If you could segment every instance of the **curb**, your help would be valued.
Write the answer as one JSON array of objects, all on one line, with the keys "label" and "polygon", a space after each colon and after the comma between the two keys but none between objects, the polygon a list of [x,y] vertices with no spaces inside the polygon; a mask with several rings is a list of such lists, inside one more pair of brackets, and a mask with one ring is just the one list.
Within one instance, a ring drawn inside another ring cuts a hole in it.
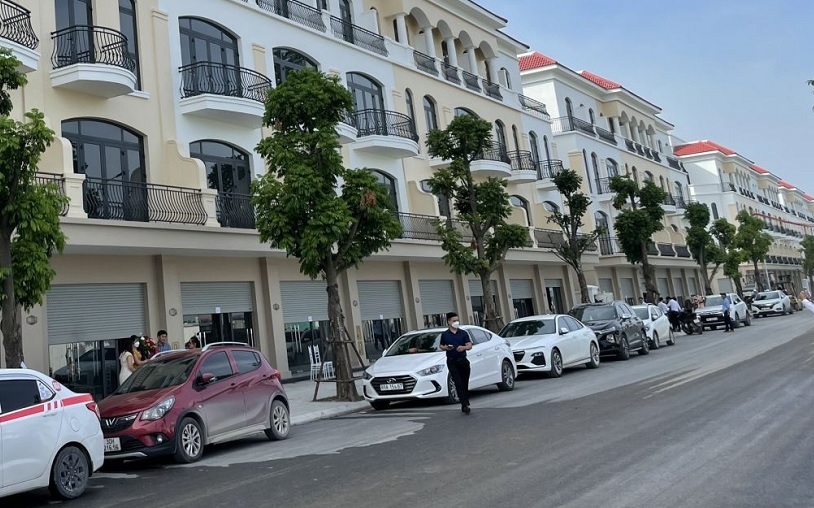
[{"label": "curb", "polygon": [[357,408],[350,408],[339,411],[333,411],[327,410],[319,412],[316,416],[305,416],[301,421],[297,421],[294,417],[291,421],[291,426],[298,426],[319,421],[347,415],[364,411],[369,407],[359,407]]}]

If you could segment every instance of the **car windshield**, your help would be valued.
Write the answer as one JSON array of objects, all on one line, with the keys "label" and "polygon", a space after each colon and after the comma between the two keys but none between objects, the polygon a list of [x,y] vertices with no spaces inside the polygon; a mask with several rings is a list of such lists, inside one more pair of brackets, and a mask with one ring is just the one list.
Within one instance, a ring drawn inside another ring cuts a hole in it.
[{"label": "car windshield", "polygon": [[649,311],[647,307],[634,307],[633,309],[635,313],[639,318],[643,320],[647,320],[650,318]]},{"label": "car windshield", "polygon": [[722,304],[722,298],[718,295],[711,295],[713,296],[708,296],[706,297],[705,306],[709,307],[716,306],[721,306]]},{"label": "car windshield", "polygon": [[584,323],[588,322],[616,320],[616,313],[613,306],[586,306],[584,307],[579,307],[572,309],[571,314],[572,315]]},{"label": "car windshield", "polygon": [[410,354],[431,353],[440,351],[439,347],[441,332],[424,332],[405,335],[395,340],[384,355],[388,357]]},{"label": "car windshield", "polygon": [[537,335],[555,334],[556,330],[555,319],[544,319],[542,320],[536,320],[512,322],[505,326],[499,335],[505,338],[519,337]]},{"label": "car windshield", "polygon": [[755,300],[766,300],[779,299],[780,297],[779,293],[775,291],[773,292],[759,293],[755,298]]},{"label": "car windshield", "polygon": [[115,393],[122,394],[135,392],[160,389],[180,385],[187,380],[199,356],[193,355],[177,358],[151,361],[142,366],[123,383]]}]

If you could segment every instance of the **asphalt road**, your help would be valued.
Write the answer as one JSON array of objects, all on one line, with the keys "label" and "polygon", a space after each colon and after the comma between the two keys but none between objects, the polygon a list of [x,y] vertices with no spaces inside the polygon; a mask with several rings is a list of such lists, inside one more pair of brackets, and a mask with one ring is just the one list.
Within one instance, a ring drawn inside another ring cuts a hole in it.
[{"label": "asphalt road", "polygon": [[[384,413],[363,413],[293,428],[291,439],[281,443],[252,439],[207,449],[204,460],[191,466],[176,466],[167,461],[132,463],[107,469],[92,480],[92,487],[83,499],[65,505],[85,508],[346,507],[518,507],[814,507],[814,317],[809,312],[761,320],[734,333],[706,332],[701,336],[678,337],[677,344],[625,362],[604,360],[599,370],[572,369],[559,379],[522,378],[513,392],[483,391],[473,398],[473,413],[465,417],[457,408],[435,404],[397,406]],[[0,500],[2,508],[53,506],[45,491]]]}]

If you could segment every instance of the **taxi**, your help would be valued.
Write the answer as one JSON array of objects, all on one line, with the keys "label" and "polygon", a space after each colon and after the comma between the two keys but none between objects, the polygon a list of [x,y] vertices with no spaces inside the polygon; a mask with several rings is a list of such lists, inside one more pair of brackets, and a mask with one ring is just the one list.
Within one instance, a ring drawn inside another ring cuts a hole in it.
[{"label": "taxi", "polygon": [[55,497],[71,499],[81,496],[86,490],[90,476],[102,466],[104,461],[103,437],[99,417],[98,408],[91,395],[75,393],[44,374],[28,369],[0,369],[0,497],[47,487]]}]

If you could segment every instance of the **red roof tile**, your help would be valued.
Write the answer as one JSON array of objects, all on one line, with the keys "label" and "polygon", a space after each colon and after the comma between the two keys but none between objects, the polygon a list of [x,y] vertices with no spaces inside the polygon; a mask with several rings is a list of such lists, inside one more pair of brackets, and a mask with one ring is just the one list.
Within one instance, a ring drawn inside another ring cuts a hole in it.
[{"label": "red roof tile", "polygon": [[590,81],[608,90],[621,89],[622,85],[592,73],[588,71],[581,71],[579,74]]},{"label": "red roof tile", "polygon": [[757,173],[762,175],[771,173],[769,171],[755,164],[751,164],[750,168]]},{"label": "red roof tile", "polygon": [[547,56],[535,51],[535,52],[525,54],[521,56],[519,60],[520,70],[524,71],[544,67],[557,64],[557,61]]},{"label": "red roof tile", "polygon": [[784,180],[782,180],[778,182],[778,185],[787,189],[793,189],[797,188],[793,185]]},{"label": "red roof tile", "polygon": [[678,146],[674,149],[674,154],[677,156],[686,156],[709,152],[717,151],[727,155],[733,155],[737,153],[730,149],[709,140],[704,140]]}]

